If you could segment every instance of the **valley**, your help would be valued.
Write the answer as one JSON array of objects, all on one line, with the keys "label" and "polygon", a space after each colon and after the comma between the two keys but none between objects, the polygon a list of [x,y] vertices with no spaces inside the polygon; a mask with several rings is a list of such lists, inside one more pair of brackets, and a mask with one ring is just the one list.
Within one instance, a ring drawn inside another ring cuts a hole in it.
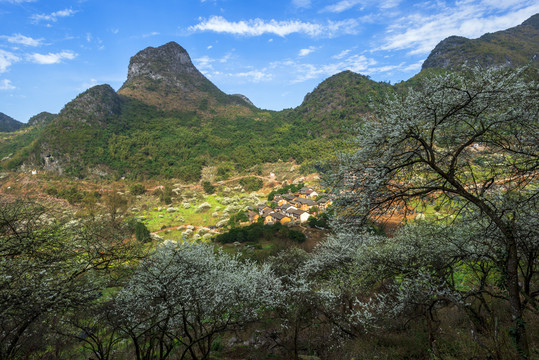
[{"label": "valley", "polygon": [[304,97],[301,106],[274,112],[256,107],[246,96],[225,94],[194,66],[188,52],[176,42],[143,49],[130,58],[126,80],[117,92],[107,83],[83,91],[57,114],[41,112],[23,124],[0,112],[0,359],[138,359],[310,359],[533,359],[539,355],[539,162],[538,87],[539,17],[538,13],[516,27],[472,39],[452,36],[437,44],[417,75],[394,85],[348,70],[330,76]]}]

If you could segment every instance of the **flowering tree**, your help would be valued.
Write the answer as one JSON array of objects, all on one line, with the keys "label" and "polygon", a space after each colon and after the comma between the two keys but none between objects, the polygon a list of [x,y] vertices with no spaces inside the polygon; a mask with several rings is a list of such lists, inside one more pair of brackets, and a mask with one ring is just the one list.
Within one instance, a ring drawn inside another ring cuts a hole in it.
[{"label": "flowering tree", "polygon": [[110,269],[119,274],[123,264],[128,260],[138,256],[132,244],[124,241],[128,233],[120,227],[112,228],[103,218],[98,221],[81,219],[70,221],[54,218],[53,212],[35,203],[22,201],[0,201],[0,359],[29,357],[33,351],[42,351],[48,341],[50,320],[80,308],[100,295],[101,290],[111,284]]},{"label": "flowering tree", "polygon": [[131,339],[135,348],[137,359],[165,359],[175,352],[179,352],[180,358],[202,359],[209,356],[213,339],[218,334],[259,318],[260,312],[266,307],[274,305],[279,295],[279,283],[267,266],[258,267],[251,263],[242,263],[239,259],[214,250],[212,246],[207,245],[183,243],[179,244],[168,243],[158,248],[153,256],[142,263],[137,273],[120,292],[116,299],[116,309],[119,329]]},{"label": "flowering tree", "polygon": [[539,91],[536,83],[524,80],[527,71],[537,79],[536,69],[502,69],[469,69],[459,74],[452,73],[433,77],[423,81],[418,90],[409,90],[405,95],[396,95],[379,108],[375,116],[364,123],[357,137],[357,151],[341,155],[338,172],[333,177],[340,198],[336,205],[339,210],[341,226],[349,229],[362,224],[368,219],[408,208],[410,202],[421,200],[437,200],[451,207],[455,216],[482,226],[481,236],[468,240],[483,245],[475,248],[481,251],[477,256],[489,256],[504,278],[503,294],[509,306],[513,324],[512,331],[520,358],[527,358],[529,354],[524,316],[526,309],[537,309],[537,261],[539,245],[536,229],[538,218],[537,214],[539,155]]}]

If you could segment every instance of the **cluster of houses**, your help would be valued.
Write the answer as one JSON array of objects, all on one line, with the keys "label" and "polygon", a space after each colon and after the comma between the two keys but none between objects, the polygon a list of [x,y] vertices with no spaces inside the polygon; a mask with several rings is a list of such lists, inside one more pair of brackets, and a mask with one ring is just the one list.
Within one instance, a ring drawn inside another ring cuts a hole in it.
[{"label": "cluster of houses", "polygon": [[322,212],[326,211],[331,204],[331,200],[324,196],[320,197],[316,191],[308,187],[304,187],[295,194],[290,194],[276,195],[273,200],[273,208],[265,204],[260,204],[256,207],[249,207],[248,212],[248,216],[251,223],[257,221],[261,216],[264,220],[264,224],[274,224],[278,222],[282,224],[286,224],[291,222],[298,223],[303,223],[307,222],[310,216]]}]

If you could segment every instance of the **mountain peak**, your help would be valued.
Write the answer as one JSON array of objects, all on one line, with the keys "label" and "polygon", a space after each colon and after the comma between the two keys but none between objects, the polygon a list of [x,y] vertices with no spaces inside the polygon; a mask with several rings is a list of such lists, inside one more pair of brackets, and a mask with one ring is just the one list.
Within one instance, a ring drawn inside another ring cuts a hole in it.
[{"label": "mountain peak", "polygon": [[120,98],[112,88],[107,84],[95,86],[78,95],[73,101],[67,103],[58,116],[59,119],[71,121],[77,121],[87,123],[96,123],[104,125],[109,116],[120,114],[121,110]]},{"label": "mountain peak", "polygon": [[204,77],[194,66],[187,51],[181,46],[175,42],[170,42],[157,48],[149,47],[139,52],[131,58],[128,70],[128,77],[124,87],[139,77],[145,77],[153,80],[162,81],[173,82],[178,79],[179,76],[189,74],[199,78]]},{"label": "mountain peak", "polygon": [[0,132],[12,132],[17,130],[21,128],[23,124],[7,115],[0,112]]},{"label": "mountain peak", "polygon": [[139,52],[131,58],[128,70],[128,77],[126,81],[118,92],[120,94],[166,110],[174,109],[184,111],[195,111],[223,105],[238,105],[246,109],[252,107],[250,103],[240,97],[227,95],[220,90],[194,66],[189,55],[185,49],[175,42],[170,42],[158,47],[149,47]]},{"label": "mountain peak", "polygon": [[501,65],[516,66],[520,66],[528,63],[531,61],[537,61],[537,56],[539,53],[539,14],[535,14],[520,25],[514,27],[506,30],[485,34],[477,39],[468,39],[464,37],[456,36],[451,36],[443,40],[437,45],[424,62],[422,68],[436,68],[457,69],[465,64],[473,65],[478,64],[485,66],[497,66]]}]

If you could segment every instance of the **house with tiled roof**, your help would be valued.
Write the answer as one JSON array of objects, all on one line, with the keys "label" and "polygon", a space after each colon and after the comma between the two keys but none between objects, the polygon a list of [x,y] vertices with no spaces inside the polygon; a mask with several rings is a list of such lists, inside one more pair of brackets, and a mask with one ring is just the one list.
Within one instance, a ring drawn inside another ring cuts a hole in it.
[{"label": "house with tiled roof", "polygon": [[304,223],[308,221],[310,214],[304,210],[296,209],[295,208],[293,209],[288,210],[287,215],[288,215],[293,219],[300,222],[300,223]]},{"label": "house with tiled roof", "polygon": [[294,200],[290,202],[291,204],[299,209],[306,211],[315,206],[319,205],[314,201],[310,199],[302,198],[299,197]]},{"label": "house with tiled roof", "polygon": [[308,198],[313,199],[318,196],[318,193],[314,190],[311,188],[307,187],[303,187],[303,188],[299,190],[299,197],[304,198]]},{"label": "house with tiled roof", "polygon": [[247,215],[248,215],[250,223],[255,222],[261,217],[260,216],[258,212],[252,211],[248,211]]},{"label": "house with tiled roof", "polygon": [[332,202],[329,198],[325,197],[321,197],[323,198],[320,198],[316,201],[320,210],[325,211],[326,211],[328,207],[332,204]]},{"label": "house with tiled roof", "polygon": [[281,224],[285,224],[291,221],[292,219],[288,216],[284,214],[278,213],[277,214],[276,212],[271,214],[272,218],[276,221],[280,222]]}]

